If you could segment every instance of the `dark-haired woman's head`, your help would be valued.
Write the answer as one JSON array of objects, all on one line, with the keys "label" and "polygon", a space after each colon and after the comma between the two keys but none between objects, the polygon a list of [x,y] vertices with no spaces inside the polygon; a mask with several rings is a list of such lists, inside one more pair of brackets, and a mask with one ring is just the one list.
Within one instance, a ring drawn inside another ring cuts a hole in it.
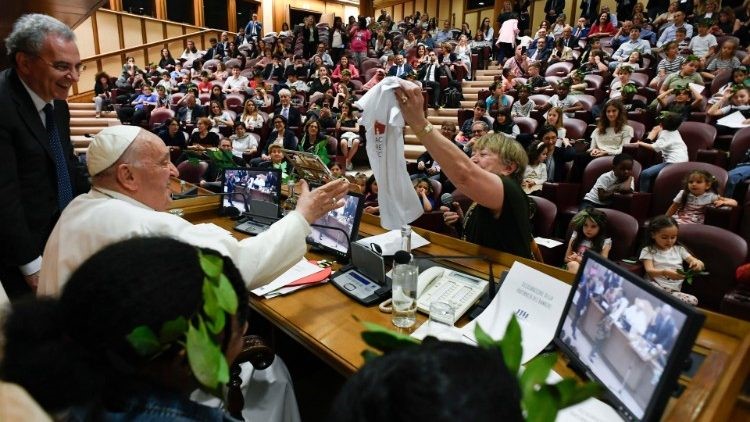
[{"label": "dark-haired woman's head", "polygon": [[187,394],[199,384],[191,374],[184,344],[187,328],[174,340],[159,345],[162,351],[148,355],[138,351],[128,337],[138,327],[147,327],[159,335],[165,323],[181,317],[195,324],[205,305],[203,260],[210,259],[221,263],[222,271],[230,285],[228,294],[238,300],[239,306],[234,314],[225,313],[226,325],[214,336],[209,334],[231,364],[239,351],[247,320],[246,289],[240,273],[229,258],[222,257],[213,251],[202,249],[168,238],[134,238],[107,246],[84,262],[73,274],[65,286],[60,298],[14,304],[4,327],[6,339],[4,359],[0,365],[0,376],[5,380],[20,384],[49,412],[57,412],[76,405],[101,405],[104,409],[116,407],[130,396],[150,389],[179,391]]}]

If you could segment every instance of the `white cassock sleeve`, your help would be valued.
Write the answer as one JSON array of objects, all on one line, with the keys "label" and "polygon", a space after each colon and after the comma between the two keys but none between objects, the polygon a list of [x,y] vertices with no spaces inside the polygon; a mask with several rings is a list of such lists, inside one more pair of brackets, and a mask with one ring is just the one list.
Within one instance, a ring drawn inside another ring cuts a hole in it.
[{"label": "white cassock sleeve", "polygon": [[417,219],[424,211],[407,172],[404,151],[403,131],[404,121],[392,90],[401,86],[398,77],[386,77],[356,102],[357,106],[363,110],[362,121],[367,131],[366,149],[369,161],[378,185],[378,193],[381,222],[381,226],[392,231]]}]

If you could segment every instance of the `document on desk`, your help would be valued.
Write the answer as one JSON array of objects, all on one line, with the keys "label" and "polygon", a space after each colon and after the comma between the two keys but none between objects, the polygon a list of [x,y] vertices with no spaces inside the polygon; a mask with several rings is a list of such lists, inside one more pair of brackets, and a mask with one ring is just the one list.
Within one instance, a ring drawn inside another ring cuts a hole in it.
[{"label": "document on desk", "polygon": [[[263,286],[256,288],[250,292],[258,296],[266,296],[271,295],[272,298],[282,292],[271,294],[300,279],[311,275],[321,271],[323,269],[303,258],[299,262],[271,282]],[[288,293],[290,291],[284,291],[284,293]],[[293,289],[297,290],[298,288]]]},{"label": "document on desk", "polygon": [[740,111],[737,111],[722,118],[717,120],[717,124],[718,124],[732,128],[742,128],[750,126],[750,124],[744,124],[745,120],[748,120],[744,116]]},{"label": "document on desk", "polygon": [[542,351],[553,339],[570,291],[570,285],[516,261],[510,269],[500,289],[491,303],[479,317],[462,327],[462,335],[475,341],[474,334],[475,324],[479,324],[494,340],[503,337],[507,324],[514,313],[522,330],[522,344],[523,348],[522,363],[526,363]]},{"label": "document on desk", "polygon": [[[372,243],[378,245],[381,249],[381,254],[384,256],[391,256],[401,249],[401,234],[400,230],[393,230],[385,233],[360,239],[356,242],[369,248]],[[412,250],[429,244],[430,242],[412,230],[411,237],[411,244]]]}]

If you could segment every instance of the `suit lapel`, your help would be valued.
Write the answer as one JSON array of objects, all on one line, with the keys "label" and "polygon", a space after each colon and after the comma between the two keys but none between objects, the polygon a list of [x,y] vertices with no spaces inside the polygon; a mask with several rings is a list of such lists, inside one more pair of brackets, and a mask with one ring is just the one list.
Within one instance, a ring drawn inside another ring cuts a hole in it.
[{"label": "suit lapel", "polygon": [[53,155],[49,143],[46,130],[40,119],[39,114],[35,107],[31,98],[18,77],[15,71],[11,71],[10,79],[16,79],[9,84],[11,88],[11,96],[18,108],[19,117],[34,136],[35,140],[41,145],[50,157]]}]

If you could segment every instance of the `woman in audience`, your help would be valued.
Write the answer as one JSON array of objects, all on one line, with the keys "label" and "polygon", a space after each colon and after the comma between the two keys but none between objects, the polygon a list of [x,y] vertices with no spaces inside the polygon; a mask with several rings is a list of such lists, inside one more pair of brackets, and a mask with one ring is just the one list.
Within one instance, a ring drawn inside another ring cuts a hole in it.
[{"label": "woman in audience", "polygon": [[235,133],[230,136],[230,138],[232,145],[232,154],[236,157],[242,159],[244,155],[251,155],[257,152],[258,144],[258,138],[247,132],[247,129],[244,123],[238,122],[234,127]]},{"label": "woman in audience", "polygon": [[[48,413],[65,414],[75,420],[154,420],[166,418],[177,420],[227,420],[222,410],[201,405],[190,400],[189,393],[199,387],[209,391],[219,391],[229,377],[229,366],[243,348],[242,338],[247,328],[247,292],[241,276],[231,260],[212,250],[202,249],[169,238],[135,238],[108,246],[91,257],[78,268],[66,285],[60,298],[29,301],[14,305],[4,323],[5,350],[0,370],[4,379],[22,385]],[[224,284],[220,304],[207,311],[206,285]],[[207,266],[218,268],[218,273],[207,273]]]},{"label": "woman in audience", "polygon": [[180,57],[181,60],[185,60],[186,63],[192,63],[194,60],[202,58],[202,55],[195,46],[194,42],[191,40],[187,40],[187,44],[185,49]]},{"label": "woman in audience", "polygon": [[174,67],[176,62],[172,56],[170,50],[166,48],[162,48],[160,55],[160,59],[158,63],[158,68],[161,72],[161,70],[167,70],[171,71]]},{"label": "woman in audience", "polygon": [[599,17],[599,20],[593,24],[590,30],[588,36],[590,40],[593,37],[609,36],[613,36],[617,31],[613,24],[611,23],[609,13],[605,12],[602,12]]},{"label": "woman in audience", "polygon": [[538,28],[534,35],[533,39],[538,39],[540,36],[540,32],[543,28],[546,35],[550,33],[549,26],[549,22],[543,19],[540,23]]},{"label": "woman in audience", "polygon": [[[227,70],[226,64],[223,62],[219,62],[217,65],[217,69],[213,74],[213,76],[216,81],[223,82],[228,78],[229,74]],[[244,64],[239,67],[244,68]],[[240,55],[242,55],[241,52]]]},{"label": "woman in audience", "polygon": [[264,118],[258,111],[258,107],[252,99],[247,99],[244,103],[243,111],[239,118],[239,122],[245,124],[246,128],[251,131],[256,130],[261,130],[265,122]]},{"label": "woman in audience", "polygon": [[493,128],[494,132],[504,134],[511,139],[515,139],[520,133],[520,129],[516,123],[512,120],[510,107],[502,106],[498,108],[496,120],[493,123]]},{"label": "woman in audience", "polygon": [[409,63],[416,72],[425,64],[429,62],[429,58],[425,44],[417,44],[416,54],[409,60]]},{"label": "woman in audience", "polygon": [[220,132],[220,127],[223,126],[230,127],[230,128],[234,126],[234,121],[230,112],[223,109],[221,105],[218,101],[211,101],[209,107],[209,116],[208,116],[212,123],[212,127],[211,131],[218,133]]},{"label": "woman in audience", "polygon": [[304,129],[304,134],[298,144],[298,148],[299,150],[313,153],[319,157],[324,164],[328,165],[332,161],[328,153],[328,139],[321,130],[319,122],[315,119],[311,119],[306,122]]},{"label": "woman in audience", "polygon": [[379,214],[378,193],[378,185],[373,174],[367,180],[365,185],[364,212],[377,215]]},{"label": "woman in audience", "polygon": [[201,151],[210,148],[216,148],[219,144],[219,136],[217,133],[210,130],[213,126],[211,118],[206,117],[200,117],[197,122],[196,130],[190,137],[187,148]]},{"label": "woman in audience", "polygon": [[187,134],[182,130],[179,121],[175,118],[168,118],[163,124],[159,132],[159,136],[165,144],[167,146],[171,149],[185,149],[187,146],[186,142],[188,138]]},{"label": "woman in audience", "polygon": [[621,153],[624,144],[630,142],[634,135],[633,128],[627,124],[627,114],[621,101],[616,99],[608,101],[605,105],[605,115],[599,118],[597,123],[597,127],[591,135],[591,145],[587,151],[576,156],[571,173],[571,180],[577,182],[581,181],[586,165],[595,158],[610,155],[616,155]]},{"label": "woman in audience", "polygon": [[353,168],[352,159],[356,153],[360,145],[359,132],[359,127],[358,118],[350,103],[345,102],[341,104],[341,112],[337,122],[336,128],[340,135],[340,146],[342,153],[345,157],[346,162],[345,166],[347,171],[351,171]]},{"label": "woman in audience", "polygon": [[333,79],[334,78],[341,79],[341,71],[345,70],[349,70],[352,78],[357,79],[359,78],[359,71],[355,65],[349,61],[349,57],[345,55],[341,57],[341,58],[339,63],[333,71],[331,75]]},{"label": "woman in audience", "polygon": [[472,69],[471,68],[471,50],[468,44],[468,39],[465,35],[461,35],[456,46],[454,50],[458,61],[460,62],[459,65],[463,66],[466,70],[466,79],[470,79]]},{"label": "woman in audience", "polygon": [[357,25],[352,28],[349,33],[350,39],[350,48],[353,54],[353,58],[357,66],[360,66],[361,64],[367,57],[368,48],[372,35],[371,31],[367,28],[367,21],[364,16],[360,16],[358,20]]},{"label": "woman in audience", "polygon": [[458,189],[475,202],[469,210],[462,225],[459,221],[463,217],[458,207],[444,213],[445,224],[463,226],[462,235],[468,241],[531,259],[531,235],[528,200],[520,185],[528,160],[522,145],[502,134],[487,134],[479,137],[473,146],[473,156],[469,158],[449,140],[431,126],[423,112],[423,97],[420,89],[402,82],[395,94],[405,119],[432,157],[440,163],[442,170]]},{"label": "woman in audience", "polygon": [[482,21],[479,27],[478,31],[482,32],[483,36],[483,40],[487,42],[493,42],[494,38],[494,30],[490,21],[490,17],[485,17]]},{"label": "woman in audience", "polygon": [[95,114],[96,118],[100,118],[103,107],[111,105],[111,90],[115,88],[113,84],[111,84],[109,76],[106,72],[101,72],[96,75],[94,89],[95,95],[94,99],[95,105]]},{"label": "woman in audience", "polygon": [[223,110],[227,108],[226,98],[226,94],[222,91],[222,87],[219,85],[212,85],[209,98],[209,102],[218,102],[221,106]]},{"label": "woman in audience", "polygon": [[[335,16],[333,26],[330,31],[329,42],[329,49],[333,62],[338,62],[344,53],[349,41],[347,32],[343,25],[342,17]],[[291,37],[291,30],[290,35]]]}]

